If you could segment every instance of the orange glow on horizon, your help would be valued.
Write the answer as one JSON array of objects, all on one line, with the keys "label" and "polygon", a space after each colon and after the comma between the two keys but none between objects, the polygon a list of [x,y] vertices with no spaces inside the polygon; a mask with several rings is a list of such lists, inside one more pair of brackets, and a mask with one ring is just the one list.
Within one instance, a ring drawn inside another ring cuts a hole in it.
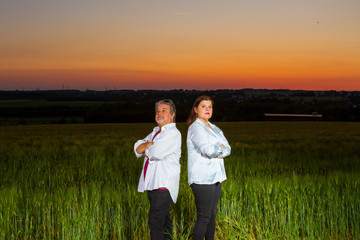
[{"label": "orange glow on horizon", "polygon": [[310,90],[359,90],[359,82],[357,77],[338,78],[334,77],[330,78],[323,78],[320,76],[307,76],[303,77],[289,76],[261,76],[255,77],[247,76],[241,77],[228,75],[220,73],[210,73],[206,74],[197,73],[193,74],[185,73],[182,74],[167,72],[135,71],[127,70],[25,70],[21,71],[17,70],[11,71],[0,71],[0,79],[4,84],[8,83],[11,86],[18,86],[14,89],[61,89],[64,87],[67,89],[79,89],[83,90],[90,89],[100,90],[109,89],[197,89],[201,90],[222,89],[262,88],[273,89]]},{"label": "orange glow on horizon", "polygon": [[163,89],[183,88],[188,89],[263,88],[360,90],[360,32],[357,24],[360,20],[360,2],[346,2],[335,0],[328,0],[326,9],[321,2],[305,1],[290,2],[281,0],[235,1],[224,4],[220,1],[184,1],[148,1],[140,0],[136,4],[132,1],[95,1],[84,6],[74,1],[61,1],[46,4],[39,0],[34,0],[35,4],[24,2],[23,6],[10,0],[2,6],[0,26],[5,32],[0,39],[0,89],[58,89],[63,87],[85,89],[125,88],[138,89],[148,88]]}]

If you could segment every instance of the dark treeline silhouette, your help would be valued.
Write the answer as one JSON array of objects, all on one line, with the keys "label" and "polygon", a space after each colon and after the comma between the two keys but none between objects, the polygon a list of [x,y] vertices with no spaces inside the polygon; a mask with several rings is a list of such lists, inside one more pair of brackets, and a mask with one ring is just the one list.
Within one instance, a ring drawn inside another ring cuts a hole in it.
[{"label": "dark treeline silhouette", "polygon": [[[66,123],[66,119],[78,117],[84,120],[79,122],[94,123],[129,122],[154,122],[154,103],[159,99],[170,98],[175,102],[177,109],[176,121],[185,122],[195,99],[202,94],[206,94],[212,97],[215,102],[214,108],[216,109],[212,121],[260,121],[265,120],[264,113],[309,114],[316,112],[323,115],[322,121],[360,121],[360,91],[325,91],[283,90],[252,89],[199,91],[195,90],[179,90],[121,90],[99,91],[61,90],[33,91],[0,91],[0,118],[43,118],[56,117],[61,118],[61,123]],[[1,105],[1,102],[10,102],[16,100],[24,100],[53,102],[58,104],[42,106],[21,106],[14,107]],[[66,104],[66,102],[101,102],[101,104],[88,105],[74,104]]]}]

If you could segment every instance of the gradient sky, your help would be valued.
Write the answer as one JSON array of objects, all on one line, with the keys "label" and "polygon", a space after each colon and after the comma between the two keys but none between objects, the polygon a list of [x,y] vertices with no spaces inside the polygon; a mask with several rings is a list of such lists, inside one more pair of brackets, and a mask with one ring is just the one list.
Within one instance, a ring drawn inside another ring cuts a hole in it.
[{"label": "gradient sky", "polygon": [[0,0],[0,90],[22,89],[26,90],[41,89],[93,89],[97,90],[116,89],[235,89],[249,88],[327,90],[360,90],[360,0],[175,0],[53,0]]}]

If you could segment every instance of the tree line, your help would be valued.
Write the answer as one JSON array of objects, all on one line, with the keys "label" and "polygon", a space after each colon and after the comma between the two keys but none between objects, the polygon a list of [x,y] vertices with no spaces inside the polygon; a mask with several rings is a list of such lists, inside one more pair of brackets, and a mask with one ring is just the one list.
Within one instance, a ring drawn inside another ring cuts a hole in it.
[{"label": "tree line", "polygon": [[[181,122],[186,121],[194,101],[199,95],[206,94],[212,97],[215,101],[212,121],[265,121],[264,113],[309,114],[316,112],[323,115],[322,121],[360,121],[360,91],[307,91],[254,89],[201,91],[195,90],[137,90],[84,91],[76,90],[23,91],[0,91],[0,114],[0,118],[38,118],[57,117],[61,119],[80,118],[81,122],[90,123],[143,122],[154,122],[154,103],[161,99],[170,98],[175,102],[177,110],[176,121]],[[3,106],[1,102],[8,101],[24,100],[45,101],[52,103],[65,103],[42,106],[19,106],[15,107]],[[76,104],[70,105],[65,102],[103,102],[100,104]]]}]

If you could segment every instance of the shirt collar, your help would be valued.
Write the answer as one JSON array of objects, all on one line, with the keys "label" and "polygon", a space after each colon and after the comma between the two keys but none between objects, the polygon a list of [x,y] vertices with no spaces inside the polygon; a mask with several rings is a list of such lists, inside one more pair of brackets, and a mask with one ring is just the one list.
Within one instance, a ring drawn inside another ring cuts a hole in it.
[{"label": "shirt collar", "polygon": [[212,129],[212,130],[203,122],[198,118],[195,120],[204,127],[205,127],[205,129],[209,130],[211,133],[216,135],[215,125],[213,124],[209,121],[208,122]]},{"label": "shirt collar", "polygon": [[[170,123],[168,124],[167,124],[163,126],[162,125],[162,130],[168,129],[169,128],[176,127],[176,123]],[[155,126],[157,127],[154,127],[153,131],[159,131],[160,127],[159,129],[159,126]]]},{"label": "shirt collar", "polygon": [[[198,118],[196,118],[196,121],[205,126],[206,126],[206,124]],[[213,126],[213,125],[209,120],[208,122],[211,127]]]}]

